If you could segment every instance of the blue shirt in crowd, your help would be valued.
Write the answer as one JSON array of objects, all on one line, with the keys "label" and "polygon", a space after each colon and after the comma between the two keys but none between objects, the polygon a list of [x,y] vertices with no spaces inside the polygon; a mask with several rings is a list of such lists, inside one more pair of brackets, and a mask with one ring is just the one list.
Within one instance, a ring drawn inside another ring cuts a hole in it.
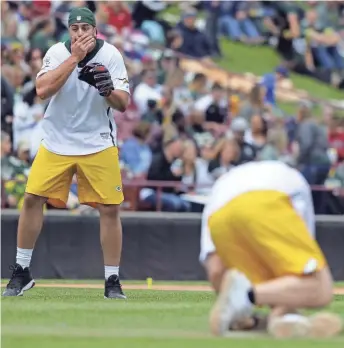
[{"label": "blue shirt in crowd", "polygon": [[122,146],[120,152],[120,160],[124,162],[125,165],[129,168],[132,173],[136,174],[140,174],[147,173],[151,163],[152,158],[152,154],[151,150],[147,144],[142,143],[134,137],[132,137],[125,141]]},{"label": "blue shirt in crowd", "polygon": [[273,105],[276,105],[276,98],[275,94],[276,84],[276,77],[275,73],[268,73],[264,75],[261,83],[266,89],[265,103]]}]

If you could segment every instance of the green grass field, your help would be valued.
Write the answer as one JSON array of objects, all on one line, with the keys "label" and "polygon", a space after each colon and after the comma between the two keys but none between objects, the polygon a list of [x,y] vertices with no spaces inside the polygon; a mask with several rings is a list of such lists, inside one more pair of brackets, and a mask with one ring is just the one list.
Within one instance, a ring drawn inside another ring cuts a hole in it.
[{"label": "green grass field", "polygon": [[[123,301],[103,300],[103,289],[47,288],[41,288],[37,287],[25,293],[24,297],[12,298],[2,298],[2,348],[36,348],[40,346],[52,348],[87,347],[114,346],[136,348],[148,347],[157,348],[187,348],[192,347],[203,348],[216,348],[232,346],[239,348],[251,348],[254,340],[254,348],[277,348],[288,347],[292,344],[293,348],[344,347],[344,335],[331,340],[318,340],[276,341],[265,337],[229,338],[213,338],[210,334],[208,328],[208,312],[214,300],[214,295],[210,292],[137,290],[126,291],[129,300]],[[344,316],[344,295],[337,296],[330,309]]]}]

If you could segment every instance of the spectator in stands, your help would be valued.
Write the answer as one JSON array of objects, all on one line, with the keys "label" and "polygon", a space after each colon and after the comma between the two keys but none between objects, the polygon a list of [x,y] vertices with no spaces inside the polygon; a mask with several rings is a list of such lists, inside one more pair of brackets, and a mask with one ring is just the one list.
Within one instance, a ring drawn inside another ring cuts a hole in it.
[{"label": "spectator in stands", "polygon": [[[25,94],[20,101],[18,97],[17,104],[15,110],[15,116],[13,124],[13,135],[14,139],[13,146],[16,151],[17,147],[17,144],[21,141],[31,142],[33,132],[35,132],[35,128],[39,125],[44,116],[45,107],[46,103],[39,98],[36,93],[36,89],[34,88]],[[39,137],[35,142],[41,142],[41,137]]]},{"label": "spectator in stands", "polygon": [[196,111],[192,111],[189,117],[190,126],[189,129],[190,133],[196,144],[196,145],[200,151],[204,148],[209,148],[213,146],[215,142],[215,138],[213,134],[208,130],[206,128],[204,122],[204,116],[203,114]]},{"label": "spectator in stands", "polygon": [[254,146],[257,152],[258,152],[263,148],[267,141],[268,125],[267,121],[261,116],[259,115],[255,115],[251,117],[250,128],[245,133],[245,142]]},{"label": "spectator in stands", "polygon": [[174,114],[178,109],[177,106],[174,101],[173,95],[173,91],[170,87],[166,86],[163,86],[162,89],[161,93],[162,97],[160,104],[162,115],[162,124],[171,124],[172,122],[172,118]]},{"label": "spectator in stands", "polygon": [[182,155],[183,167],[183,171],[182,182],[186,185],[190,186],[194,186],[192,190],[197,193],[209,192],[214,181],[213,177],[211,175],[208,170],[209,163],[204,159],[198,156],[197,148],[194,142],[190,140],[185,142],[183,156]]},{"label": "spectator in stands", "polygon": [[[163,139],[163,147],[161,151],[153,156],[152,162],[148,172],[147,179],[157,181],[181,183],[183,171],[181,158],[183,151],[183,144],[173,126],[166,129]],[[163,188],[160,196],[162,205],[162,210],[167,211],[184,212],[190,209],[189,203],[184,201],[179,195],[180,190],[172,187]],[[142,189],[140,196],[144,203],[149,204],[152,208],[156,208],[158,200],[157,188],[153,187],[150,189]]]},{"label": "spectator in stands", "polygon": [[292,155],[288,151],[288,137],[286,132],[283,128],[279,127],[280,128],[272,128],[268,130],[267,137],[267,141],[263,148],[259,152],[257,156],[257,160],[277,160],[282,161],[290,165],[294,165],[295,161]]},{"label": "spectator in stands", "polygon": [[166,36],[167,41],[166,46],[167,48],[172,50],[176,52],[180,52],[179,51],[182,46],[183,42],[183,38],[182,34],[180,30],[176,28],[174,28],[167,33],[167,38]]},{"label": "spectator in stands", "polygon": [[107,1],[104,10],[108,15],[108,19],[107,24],[115,28],[118,34],[122,34],[124,30],[125,31],[131,30],[132,26],[132,17],[129,9],[126,4],[123,3],[123,1],[115,0],[117,1]]},{"label": "spectator in stands", "polygon": [[339,186],[343,188],[344,188],[344,161],[341,161],[337,166],[335,169],[334,175],[333,178],[339,182]]},{"label": "spectator in stands", "polygon": [[172,124],[175,128],[178,133],[179,136],[183,141],[192,140],[196,146],[193,136],[185,116],[179,109],[177,109],[172,116]]},{"label": "spectator in stands", "polygon": [[2,75],[1,78],[1,129],[5,131],[12,136],[13,111],[14,103],[14,91],[12,87],[8,82],[6,78]]},{"label": "spectator in stands", "polygon": [[206,23],[206,33],[208,37],[209,43],[214,56],[217,57],[222,57],[218,36],[219,20],[221,13],[222,6],[220,1],[216,0],[211,0],[209,1],[204,1],[203,3],[207,14]]},{"label": "spectator in stands", "polygon": [[149,109],[148,102],[153,101],[157,103],[162,99],[161,90],[161,85],[157,84],[157,76],[156,71],[152,70],[146,70],[142,72],[142,81],[136,88],[133,95],[133,98],[139,113],[142,115],[146,113]]},{"label": "spectator in stands", "polygon": [[160,106],[156,100],[148,100],[147,103],[148,107],[146,112],[142,115],[141,119],[144,121],[149,123],[153,125],[162,125],[164,116]]},{"label": "spectator in stands", "polygon": [[311,110],[312,106],[308,101],[303,101],[300,105],[297,117],[298,121],[298,126],[296,140],[298,147],[298,154],[297,163],[300,170],[307,180],[310,185],[324,185],[330,169],[330,162],[327,151],[329,146],[326,133],[312,117]]},{"label": "spectator in stands", "polygon": [[207,84],[207,79],[205,75],[201,73],[196,73],[193,78],[188,87],[191,93],[193,100],[195,101],[203,97],[208,93]]},{"label": "spectator in stands", "polygon": [[315,9],[307,10],[306,17],[302,22],[302,25],[304,32],[306,38],[310,46],[314,62],[319,64],[319,67],[327,70],[328,71],[338,70],[340,71],[344,70],[344,58],[339,54],[337,46],[340,41],[340,36],[332,28],[328,27],[319,27],[320,23],[317,20],[317,13]]},{"label": "spectator in stands", "polygon": [[11,9],[9,1],[2,1],[0,2],[1,6],[1,32],[2,38],[10,38],[12,39],[17,38],[18,29],[18,25],[16,13]]},{"label": "spectator in stands", "polygon": [[54,37],[55,27],[55,23],[52,19],[48,18],[50,19],[45,19],[37,23],[37,25],[33,28],[28,37],[30,41],[31,48],[37,48],[41,50],[44,54],[52,45],[56,43],[56,41]]},{"label": "spectator in stands", "polygon": [[135,28],[142,30],[150,38],[152,42],[161,44],[165,46],[165,36],[167,32],[170,28],[169,24],[165,21],[158,18],[159,12],[165,9],[167,5],[165,1],[136,1],[134,5],[132,13],[132,17],[134,22]]},{"label": "spectator in stands", "polygon": [[249,14],[250,2],[246,1],[225,1],[221,3],[221,12],[220,23],[219,23],[222,33],[227,36],[234,41],[241,41],[250,44],[254,44],[261,43],[264,41],[253,21],[249,18]]},{"label": "spectator in stands", "polygon": [[29,74],[30,72],[30,68],[28,65],[25,61],[24,46],[20,43],[16,43],[11,45],[11,50],[9,56],[9,62],[12,66],[22,70],[25,76]]},{"label": "spectator in stands", "polygon": [[274,73],[268,73],[263,76],[261,83],[262,86],[266,89],[265,102],[267,104],[274,106],[276,105],[276,99],[275,92],[278,84],[280,84],[283,80],[288,78],[289,76],[289,72],[288,70],[285,66],[281,65],[276,68]]},{"label": "spectator in stands", "polygon": [[308,1],[308,5],[312,8],[316,10],[317,14],[317,18],[316,25],[317,28],[324,28],[333,27],[334,29],[339,31],[343,22],[343,18],[341,18],[342,11],[341,6],[343,7],[343,2],[337,1]]},{"label": "spectator in stands", "polygon": [[30,145],[29,141],[24,140],[24,141],[19,142],[17,152],[17,158],[27,165],[27,167],[30,167],[31,165],[30,152]]},{"label": "spectator in stands", "polygon": [[176,107],[184,113],[186,117],[190,114],[194,104],[194,102],[192,94],[187,86],[185,82],[185,73],[180,68],[176,68],[169,76],[166,81],[166,85],[172,90],[173,96],[173,100]]},{"label": "spectator in stands", "polygon": [[182,162],[182,182],[186,185],[191,186],[195,184],[196,183],[197,171],[196,166],[197,150],[195,144],[191,141],[188,141],[184,142],[184,149],[183,154],[181,158]]},{"label": "spectator in stands", "polygon": [[277,39],[277,44],[276,48],[278,52],[285,60],[289,61],[293,59],[294,55],[293,41],[300,37],[301,30],[300,27],[300,21],[303,15],[303,10],[298,7],[294,2],[278,1],[270,1],[267,5],[270,11],[266,11],[264,19],[264,23],[271,36]]},{"label": "spectator in stands", "polygon": [[257,152],[254,146],[250,144],[245,141],[245,135],[246,131],[250,128],[246,120],[242,118],[238,117],[236,117],[231,123],[230,129],[234,136],[239,146],[240,152],[239,158],[236,164],[241,164],[252,161],[256,159]]},{"label": "spectator in stands", "polygon": [[26,56],[26,61],[30,70],[30,72],[26,77],[25,82],[23,86],[22,93],[25,99],[26,94],[29,93],[34,93],[36,96],[35,86],[35,82],[37,74],[41,68],[43,63],[43,61],[42,52],[38,49],[30,49]]},{"label": "spectator in stands", "polygon": [[248,97],[241,106],[239,112],[239,116],[243,118],[248,122],[250,122],[253,115],[256,115],[263,116],[267,109],[265,105],[264,105],[266,90],[263,85],[257,84],[253,86]]},{"label": "spectator in stands", "polygon": [[11,178],[12,176],[12,169],[9,161],[9,157],[11,153],[12,147],[10,136],[6,132],[2,131],[1,132],[1,179],[3,180],[7,180]]},{"label": "spectator in stands", "polygon": [[336,152],[337,161],[344,161],[344,123],[342,118],[334,116],[329,127],[328,134],[329,145],[332,150],[333,148]]},{"label": "spectator in stands", "polygon": [[212,88],[211,93],[206,95],[195,102],[194,106],[194,110],[200,113],[204,116],[205,128],[211,132],[216,136],[218,136],[223,133],[224,129],[224,124],[227,120],[228,110],[228,101],[226,97],[226,92],[224,88],[219,84],[215,83]]},{"label": "spectator in stands", "polygon": [[221,149],[215,159],[211,160],[209,164],[208,170],[213,179],[215,180],[228,171],[238,163],[240,156],[240,150],[237,142],[233,133],[231,132],[227,132],[226,137],[222,143]]},{"label": "spectator in stands", "polygon": [[123,163],[125,167],[133,176],[137,177],[141,177],[146,176],[151,163],[152,158],[152,154],[151,150],[147,144],[147,139],[150,132],[150,124],[146,122],[141,121],[134,127],[132,136],[124,142],[121,148],[120,153],[120,159]]},{"label": "spectator in stands", "polygon": [[[117,31],[115,27],[109,24],[109,19],[110,15],[108,11],[109,10],[109,6],[105,4],[100,3],[97,10],[95,14],[97,23],[97,35],[99,38],[107,40],[110,43],[114,44],[114,43],[116,39],[118,40],[122,40],[122,38]],[[119,44],[119,49],[116,44],[116,48],[123,51],[123,47]],[[110,2],[113,3],[118,3],[116,2]],[[67,32],[66,35],[67,37]],[[118,41],[117,42],[118,45]]]},{"label": "spectator in stands", "polygon": [[177,60],[173,51],[168,49],[163,52],[163,53],[158,63],[158,76],[157,81],[160,85],[164,84],[169,76],[173,75],[175,70],[176,70],[176,66]]},{"label": "spectator in stands", "polygon": [[24,161],[12,155],[11,154],[12,150],[12,146],[9,135],[3,131],[1,133],[1,176],[2,180],[10,180],[15,179],[17,175],[22,175],[26,176],[28,174],[29,164]]},{"label": "spectator in stands", "polygon": [[125,56],[125,61],[129,60],[129,64],[133,66],[134,67],[133,72],[131,76],[129,76],[130,84],[132,90],[135,91],[137,86],[142,82],[142,77],[145,71],[155,71],[159,68],[158,67],[156,60],[150,55],[149,54],[145,54],[138,65],[135,61],[136,60],[132,60]]},{"label": "spectator in stands", "polygon": [[196,26],[197,11],[193,9],[189,9],[184,12],[182,18],[182,22],[178,24],[178,28],[181,32],[183,37],[183,41],[182,45],[179,50],[181,53],[191,57],[199,59],[203,62],[212,65],[214,64],[211,58],[213,54],[211,47],[206,34],[197,29]]}]

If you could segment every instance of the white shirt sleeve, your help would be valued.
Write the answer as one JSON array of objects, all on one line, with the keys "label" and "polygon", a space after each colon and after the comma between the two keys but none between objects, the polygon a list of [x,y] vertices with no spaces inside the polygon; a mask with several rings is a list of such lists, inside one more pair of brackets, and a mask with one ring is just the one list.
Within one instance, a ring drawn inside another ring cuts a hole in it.
[{"label": "white shirt sleeve", "polygon": [[293,206],[296,211],[304,221],[307,227],[310,234],[314,239],[316,238],[315,217],[312,197],[311,190],[305,185],[299,192],[291,197],[291,199]]},{"label": "white shirt sleeve", "polygon": [[206,111],[213,101],[213,99],[211,95],[207,95],[202,97],[196,101],[195,101],[194,105],[194,109],[197,111],[203,112],[207,112]]},{"label": "white shirt sleeve", "polygon": [[115,50],[112,55],[112,57],[110,60],[109,66],[108,68],[111,75],[112,81],[113,81],[115,90],[122,90],[130,94],[130,89],[128,76],[124,61],[122,56],[119,51],[115,48],[114,47]]},{"label": "white shirt sleeve", "polygon": [[58,46],[62,44],[61,43],[51,46],[45,55],[43,59],[43,64],[41,70],[37,73],[37,78],[42,75],[49,71],[56,69],[63,61],[58,53],[58,52],[60,48],[62,48]]},{"label": "white shirt sleeve", "polygon": [[201,235],[200,255],[199,258],[200,262],[203,264],[207,258],[209,254],[210,254],[216,251],[215,246],[212,240],[208,224],[209,214],[207,207],[204,208],[202,216]]}]

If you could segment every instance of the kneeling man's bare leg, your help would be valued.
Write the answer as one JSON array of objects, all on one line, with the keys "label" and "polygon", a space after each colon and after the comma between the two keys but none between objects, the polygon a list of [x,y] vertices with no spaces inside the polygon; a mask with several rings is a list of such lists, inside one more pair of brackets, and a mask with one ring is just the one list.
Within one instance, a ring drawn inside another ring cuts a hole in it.
[{"label": "kneeling man's bare leg", "polygon": [[253,299],[255,304],[272,306],[273,310],[271,312],[268,324],[268,329],[269,333],[276,337],[294,337],[298,336],[323,337],[336,335],[342,330],[342,324],[340,318],[334,314],[324,313],[315,315],[308,318],[298,314],[294,314],[292,308],[296,309],[315,308],[323,308],[331,303],[333,296],[333,282],[331,274],[327,266],[326,267],[312,274],[303,276],[286,276],[258,285],[253,288]]},{"label": "kneeling man's bare leg", "polygon": [[333,295],[333,282],[331,274],[327,266],[322,269],[309,275],[299,276],[289,276],[281,277],[271,281],[260,284],[254,287],[255,304],[260,305],[277,306],[291,308],[317,308],[326,306],[332,301]]}]

